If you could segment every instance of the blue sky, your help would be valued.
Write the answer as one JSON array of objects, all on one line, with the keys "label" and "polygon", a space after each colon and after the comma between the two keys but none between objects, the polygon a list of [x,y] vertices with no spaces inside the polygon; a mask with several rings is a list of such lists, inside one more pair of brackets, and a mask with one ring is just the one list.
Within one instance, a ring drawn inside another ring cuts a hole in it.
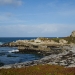
[{"label": "blue sky", "polygon": [[75,0],[0,0],[0,37],[59,37],[66,36],[70,35],[73,30],[75,30]]}]

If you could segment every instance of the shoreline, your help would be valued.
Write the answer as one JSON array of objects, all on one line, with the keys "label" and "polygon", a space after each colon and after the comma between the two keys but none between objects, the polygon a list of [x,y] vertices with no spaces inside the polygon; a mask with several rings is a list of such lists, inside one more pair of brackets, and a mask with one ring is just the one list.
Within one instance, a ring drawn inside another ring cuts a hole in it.
[{"label": "shoreline", "polygon": [[39,54],[43,54],[44,56],[44,57],[38,60],[29,61],[25,62],[12,64],[8,65],[1,66],[0,69],[4,68],[8,69],[9,68],[19,68],[31,66],[42,64],[42,65],[47,64],[54,65],[58,65],[66,67],[75,67],[75,40],[74,42],[75,38],[75,37],[71,37],[73,36],[72,33],[69,37],[55,38],[43,38],[45,37],[41,38],[42,37],[38,38],[29,40],[16,40],[15,42],[13,41],[14,42],[5,43],[1,45],[0,46],[1,47],[18,47],[19,52],[35,52]]},{"label": "shoreline", "polygon": [[0,69],[5,68],[3,69],[16,68],[22,68],[30,66],[38,65],[41,64],[42,65],[47,64],[54,65],[58,65],[66,67],[75,67],[75,45],[72,45],[72,47],[66,46],[64,46],[65,50],[61,53],[57,54],[52,54],[44,57],[38,60],[30,61],[19,63],[12,64],[8,65],[1,66]]},{"label": "shoreline", "polygon": [[8,43],[4,43],[6,44],[1,45],[1,47],[18,47],[19,52],[28,52],[26,51],[30,52],[34,52],[42,54],[46,55],[44,54],[46,54],[50,55],[48,54],[52,54],[56,52],[56,53],[60,53],[63,49],[63,46],[69,46],[72,44],[68,44],[68,41],[64,39],[60,38],[61,39],[57,38],[35,38],[37,39],[25,40],[18,40],[14,42],[15,41]]}]

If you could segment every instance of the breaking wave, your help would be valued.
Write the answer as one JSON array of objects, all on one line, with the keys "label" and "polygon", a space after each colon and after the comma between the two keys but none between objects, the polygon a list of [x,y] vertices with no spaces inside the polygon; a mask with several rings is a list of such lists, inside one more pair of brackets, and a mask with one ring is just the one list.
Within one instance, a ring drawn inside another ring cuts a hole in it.
[{"label": "breaking wave", "polygon": [[7,52],[11,53],[20,52],[18,51],[20,50],[12,50]]}]

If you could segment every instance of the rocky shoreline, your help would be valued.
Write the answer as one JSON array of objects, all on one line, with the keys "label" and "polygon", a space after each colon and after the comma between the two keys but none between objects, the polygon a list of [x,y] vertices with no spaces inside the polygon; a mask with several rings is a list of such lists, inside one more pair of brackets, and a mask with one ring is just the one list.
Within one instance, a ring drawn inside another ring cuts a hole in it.
[{"label": "rocky shoreline", "polygon": [[44,64],[42,65],[47,64],[59,65],[67,67],[75,67],[75,43],[74,39],[75,39],[73,31],[72,33],[69,37],[63,38],[51,38],[53,39],[47,38],[40,38],[29,40],[18,40],[14,42],[6,43],[0,46],[3,47],[8,47],[6,46],[13,47],[18,47],[19,52],[28,52],[26,51],[31,52],[36,52],[40,54],[43,54],[44,56],[44,57],[38,60],[24,62],[22,63],[18,63],[7,65],[3,65],[5,66],[0,67],[0,69],[5,68],[18,68],[31,66],[35,65]]},{"label": "rocky shoreline", "polygon": [[46,64],[55,65],[59,65],[67,67],[75,67],[75,45],[72,45],[72,47],[66,46],[64,46],[64,50],[65,49],[62,53],[54,54],[49,55],[42,58],[38,60],[30,61],[25,62],[21,63],[17,63],[8,65],[3,65],[5,66],[0,67],[0,69],[4,68],[8,69],[9,68],[19,68],[31,66],[42,64],[42,65]]},{"label": "rocky shoreline", "polygon": [[[3,47],[18,47],[19,52],[23,52],[21,53],[28,52],[35,52],[40,54],[47,55],[57,53],[57,54],[62,52],[64,50],[63,47],[64,46],[70,46],[70,44],[67,44],[67,41],[63,39],[60,39],[59,42],[57,42],[51,39],[47,38],[36,38],[38,39],[26,40],[18,40],[14,42],[6,43],[0,46]],[[56,39],[58,39],[57,37]]]}]

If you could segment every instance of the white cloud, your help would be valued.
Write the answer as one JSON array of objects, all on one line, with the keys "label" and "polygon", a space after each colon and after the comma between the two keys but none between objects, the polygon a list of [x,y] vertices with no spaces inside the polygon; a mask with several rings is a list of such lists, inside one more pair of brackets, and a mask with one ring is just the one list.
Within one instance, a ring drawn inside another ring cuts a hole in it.
[{"label": "white cloud", "polygon": [[22,5],[22,0],[0,0],[0,5]]},{"label": "white cloud", "polygon": [[4,25],[2,26],[1,24],[0,29],[0,37],[5,37],[3,36],[11,37],[9,36],[14,37],[12,36],[19,37],[55,37],[56,36],[57,37],[62,36],[66,36],[70,35],[70,33],[74,30],[75,26],[75,25],[69,26],[71,25],[67,25],[61,24],[63,25],[59,24],[43,24],[41,25]]}]

